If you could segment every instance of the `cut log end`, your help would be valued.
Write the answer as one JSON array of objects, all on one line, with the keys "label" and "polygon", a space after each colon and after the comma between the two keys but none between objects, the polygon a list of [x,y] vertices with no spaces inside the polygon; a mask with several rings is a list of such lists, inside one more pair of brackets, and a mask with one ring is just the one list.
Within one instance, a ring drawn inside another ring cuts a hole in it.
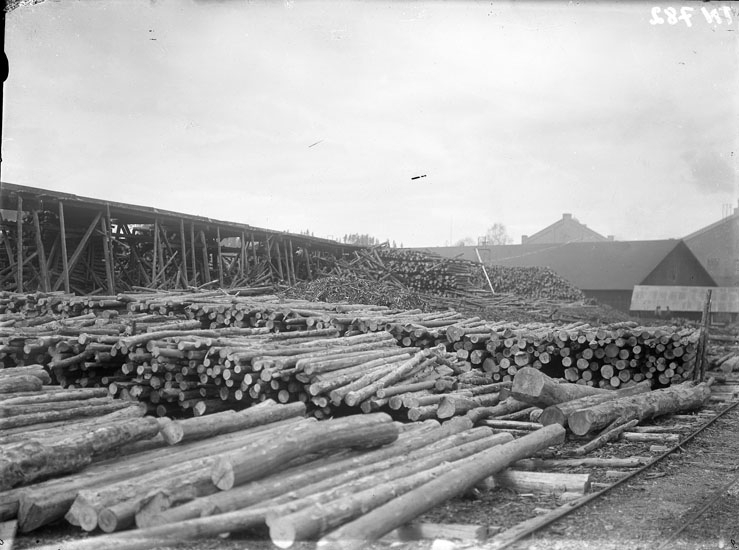
[{"label": "cut log end", "polygon": [[96,529],[98,525],[98,514],[94,507],[84,505],[80,505],[77,509],[76,517],[79,524],[79,527],[88,532],[90,532]]},{"label": "cut log end", "polygon": [[296,541],[296,532],[293,526],[290,522],[282,521],[275,519],[269,522],[269,532],[272,543],[279,548],[290,548]]},{"label": "cut log end", "polygon": [[161,428],[160,432],[165,441],[170,445],[175,445],[182,441],[184,434],[184,430],[179,423],[175,422],[169,422]]},{"label": "cut log end", "polygon": [[225,491],[233,488],[235,484],[235,474],[232,465],[229,460],[222,459],[215,464],[212,470],[211,478],[214,485],[219,489]]},{"label": "cut log end", "polygon": [[567,421],[567,417],[556,407],[548,407],[541,412],[538,418],[538,422],[543,425],[558,424],[566,427]]}]

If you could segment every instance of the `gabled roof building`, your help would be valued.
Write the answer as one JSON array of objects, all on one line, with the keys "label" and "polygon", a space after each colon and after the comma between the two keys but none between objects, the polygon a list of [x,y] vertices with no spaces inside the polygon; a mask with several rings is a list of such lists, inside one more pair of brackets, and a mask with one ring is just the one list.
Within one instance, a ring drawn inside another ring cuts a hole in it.
[{"label": "gabled roof building", "polygon": [[613,240],[613,236],[606,237],[589,228],[580,222],[569,213],[564,213],[561,219],[530,236],[522,235],[522,244],[544,244],[557,243],[580,242],[600,242]]}]

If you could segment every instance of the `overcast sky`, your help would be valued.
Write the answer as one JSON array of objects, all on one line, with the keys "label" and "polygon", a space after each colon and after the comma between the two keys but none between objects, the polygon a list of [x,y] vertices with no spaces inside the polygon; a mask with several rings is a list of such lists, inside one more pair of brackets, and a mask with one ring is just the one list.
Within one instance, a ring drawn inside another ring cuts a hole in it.
[{"label": "overcast sky", "polygon": [[[680,237],[721,218],[723,204],[736,206],[739,195],[739,37],[736,4],[680,2],[693,9],[691,26],[652,8],[671,4],[605,2],[578,4],[550,2],[267,2],[168,0],[48,1],[16,9],[7,16],[6,45],[11,74],[5,84],[2,181],[297,232],[306,228],[323,237],[363,232],[409,246],[433,246],[480,235],[495,222],[504,223],[515,242],[570,213],[596,231],[624,240]],[[719,10],[709,24],[700,9]]]}]

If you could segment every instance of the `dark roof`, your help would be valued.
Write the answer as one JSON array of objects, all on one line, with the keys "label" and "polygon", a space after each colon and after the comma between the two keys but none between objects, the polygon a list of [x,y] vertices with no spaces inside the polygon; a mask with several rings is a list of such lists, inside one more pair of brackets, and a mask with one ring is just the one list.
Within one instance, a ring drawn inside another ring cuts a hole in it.
[{"label": "dark roof", "polygon": [[526,267],[535,266],[549,267],[582,290],[630,290],[633,286],[641,284],[647,277],[682,241],[671,238],[671,240],[583,242],[575,242],[560,244],[508,245],[477,247],[449,247],[423,249],[449,257],[459,257],[476,260],[475,248],[479,251],[483,262],[497,265]]}]

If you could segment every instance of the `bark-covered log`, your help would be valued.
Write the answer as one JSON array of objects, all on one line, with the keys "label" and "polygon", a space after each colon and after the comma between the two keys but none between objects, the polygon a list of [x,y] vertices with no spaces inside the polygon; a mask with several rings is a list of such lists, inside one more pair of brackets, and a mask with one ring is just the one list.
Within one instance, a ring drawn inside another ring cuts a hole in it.
[{"label": "bark-covered log", "polygon": [[284,464],[302,454],[342,448],[370,448],[385,445],[397,439],[398,430],[389,415],[382,413],[376,413],[357,417],[350,417],[327,421],[307,427],[300,433],[288,438],[279,437],[249,454],[238,457],[233,456],[219,460],[212,469],[212,482],[222,490],[226,490],[262,475],[278,464]]},{"label": "bark-covered log", "polygon": [[299,402],[278,406],[266,406],[262,404],[238,412],[234,411],[225,411],[220,413],[171,422],[162,429],[163,437],[171,446],[182,442],[250,428],[259,425],[267,424],[288,418],[304,415],[306,408],[304,403]]},{"label": "bark-covered log", "polygon": [[529,404],[511,397],[509,397],[493,407],[481,407],[470,410],[465,416],[475,423],[487,418],[508,415],[529,408]]},{"label": "bark-covered log", "polygon": [[85,404],[86,402],[79,402],[78,406],[62,410],[53,410],[4,418],[0,419],[0,429],[5,430],[13,428],[28,426],[34,424],[41,424],[79,418],[88,418],[93,416],[104,415],[112,412],[131,407],[135,407],[134,403],[110,399],[106,404],[94,405]]},{"label": "bark-covered log", "polygon": [[451,395],[444,397],[440,402],[437,411],[437,418],[444,419],[465,414],[470,410],[481,407],[491,407],[497,405],[500,401],[499,393],[488,393],[472,397],[456,396]]},{"label": "bark-covered log", "polygon": [[564,442],[565,429],[558,425],[551,425],[518,439],[476,455],[472,460],[403,495],[343,526],[321,539],[318,544],[318,548],[358,548],[365,543],[379,538],[388,532],[413,519],[441,502],[465,492],[485,478],[502,470],[515,461],[530,456],[543,449]]},{"label": "bark-covered log", "polygon": [[605,393],[609,390],[571,383],[559,383],[539,370],[531,367],[524,367],[516,373],[510,395],[519,400],[542,408],[590,395]]},{"label": "bark-covered log", "polygon": [[584,409],[607,401],[638,394],[645,393],[651,390],[651,383],[648,379],[633,386],[616,390],[612,390],[608,392],[600,394],[587,396],[549,406],[543,410],[538,420],[541,424],[546,425],[557,423],[566,427],[568,415],[580,409]]},{"label": "bark-covered log", "polygon": [[593,431],[603,428],[617,418],[633,418],[642,420],[666,414],[682,412],[700,408],[710,398],[710,386],[707,382],[696,385],[689,382],[641,394],[610,401],[584,409],[573,412],[568,419],[568,427],[575,435],[584,435]]}]

